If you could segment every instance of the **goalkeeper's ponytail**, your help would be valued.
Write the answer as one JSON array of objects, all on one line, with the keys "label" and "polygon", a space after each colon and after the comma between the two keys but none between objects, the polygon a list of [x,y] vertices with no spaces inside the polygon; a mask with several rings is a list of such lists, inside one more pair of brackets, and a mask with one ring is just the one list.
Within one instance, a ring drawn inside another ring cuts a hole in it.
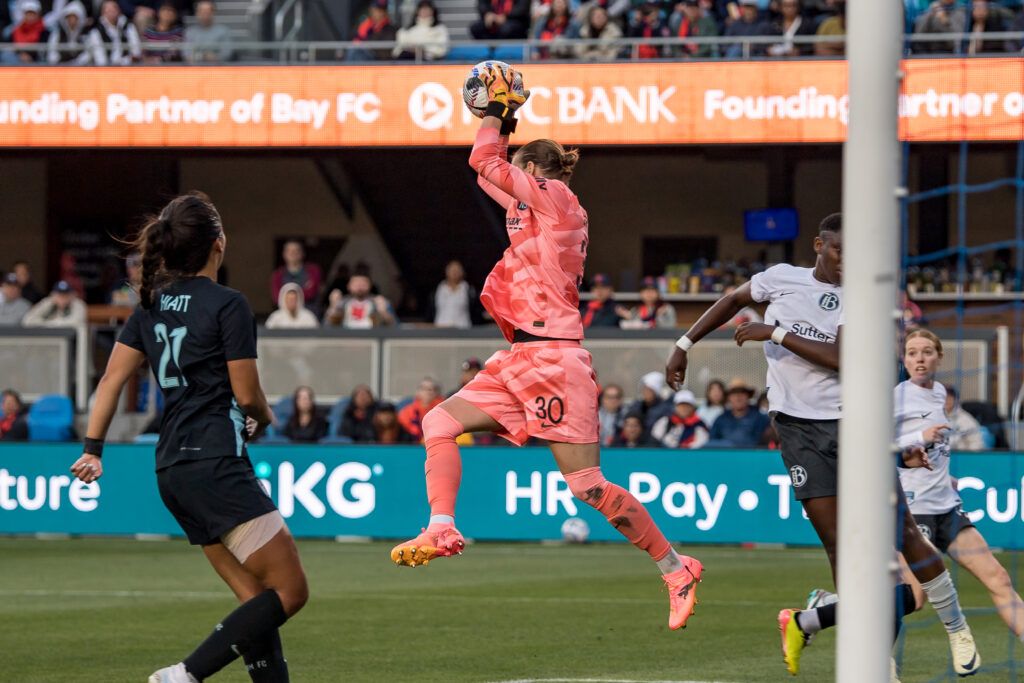
[{"label": "goalkeeper's ponytail", "polygon": [[532,161],[544,177],[556,179],[568,184],[572,176],[580,155],[578,149],[567,150],[557,142],[547,139],[539,139],[528,143],[517,151],[516,155],[524,165]]}]

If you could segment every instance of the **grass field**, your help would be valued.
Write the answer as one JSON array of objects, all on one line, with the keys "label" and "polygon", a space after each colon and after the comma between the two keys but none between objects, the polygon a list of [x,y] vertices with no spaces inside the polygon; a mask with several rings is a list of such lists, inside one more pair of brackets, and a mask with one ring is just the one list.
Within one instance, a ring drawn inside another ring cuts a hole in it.
[{"label": "grass field", "polygon": [[[800,679],[793,679],[782,665],[774,616],[782,606],[800,606],[810,588],[827,584],[827,565],[819,549],[748,549],[713,547],[691,549],[708,567],[688,629],[672,633],[667,627],[667,600],[654,567],[642,553],[626,545],[546,546],[531,544],[473,544],[461,557],[414,569],[392,567],[387,558],[389,544],[306,541],[299,544],[312,589],[309,604],[282,632],[293,681],[488,681],[597,679],[635,681],[827,681],[834,677],[834,631],[822,633],[805,653]],[[233,606],[233,598],[196,550],[183,541],[81,540],[50,541],[0,537],[0,642],[3,646],[2,682],[140,682],[156,668],[181,660]],[[904,655],[904,682],[947,680],[948,646],[940,624],[911,629]],[[971,624],[986,666],[1007,660],[1010,638],[997,615],[971,612]],[[963,579],[962,602],[967,608],[989,608],[988,597],[973,579]],[[1012,680],[1008,668],[987,668],[971,682]],[[239,663],[217,675],[214,681],[249,681]],[[927,610],[910,621],[921,622],[934,616]]]}]

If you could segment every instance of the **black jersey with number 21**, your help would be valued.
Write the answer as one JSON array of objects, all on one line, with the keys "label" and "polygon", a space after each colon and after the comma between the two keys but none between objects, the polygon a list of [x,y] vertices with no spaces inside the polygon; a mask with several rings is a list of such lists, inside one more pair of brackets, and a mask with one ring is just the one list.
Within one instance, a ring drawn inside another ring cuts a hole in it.
[{"label": "black jersey with number 21", "polygon": [[157,292],[151,310],[137,308],[127,322],[118,341],[145,354],[163,393],[165,406],[156,453],[156,470],[160,470],[182,461],[241,455],[245,453],[243,440],[244,416],[233,397],[227,365],[228,361],[257,357],[255,320],[245,297],[237,291],[217,284],[205,276],[179,280]]}]

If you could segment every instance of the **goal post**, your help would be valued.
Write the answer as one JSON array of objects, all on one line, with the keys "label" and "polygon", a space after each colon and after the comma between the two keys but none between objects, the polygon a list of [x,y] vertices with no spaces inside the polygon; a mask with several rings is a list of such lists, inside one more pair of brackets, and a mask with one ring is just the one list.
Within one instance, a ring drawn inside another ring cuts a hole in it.
[{"label": "goal post", "polygon": [[847,137],[843,150],[843,264],[844,328],[840,360],[842,413],[838,481],[838,623],[836,681],[846,683],[888,680],[892,642],[894,517],[895,470],[890,451],[894,440],[892,389],[895,383],[894,318],[898,313],[900,222],[898,189],[900,152],[897,110],[904,6],[891,0],[857,0],[847,4],[847,53],[850,112]]}]

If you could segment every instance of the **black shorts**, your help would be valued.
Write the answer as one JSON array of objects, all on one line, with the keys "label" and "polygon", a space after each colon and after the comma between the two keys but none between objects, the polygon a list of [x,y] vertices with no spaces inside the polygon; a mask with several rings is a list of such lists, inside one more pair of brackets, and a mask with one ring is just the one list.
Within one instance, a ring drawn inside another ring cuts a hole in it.
[{"label": "black shorts", "polygon": [[924,536],[942,552],[946,552],[961,530],[974,526],[967,515],[963,512],[960,506],[944,514],[927,514],[913,515],[915,521]]},{"label": "black shorts", "polygon": [[238,525],[277,509],[256,478],[248,457],[226,456],[180,462],[157,472],[158,489],[165,504],[187,536],[192,545],[207,545],[220,542],[220,536]]},{"label": "black shorts", "polygon": [[777,412],[773,416],[773,425],[778,436],[783,460],[791,479],[794,495],[797,500],[837,495],[837,485],[838,420],[816,420],[799,418]]}]

